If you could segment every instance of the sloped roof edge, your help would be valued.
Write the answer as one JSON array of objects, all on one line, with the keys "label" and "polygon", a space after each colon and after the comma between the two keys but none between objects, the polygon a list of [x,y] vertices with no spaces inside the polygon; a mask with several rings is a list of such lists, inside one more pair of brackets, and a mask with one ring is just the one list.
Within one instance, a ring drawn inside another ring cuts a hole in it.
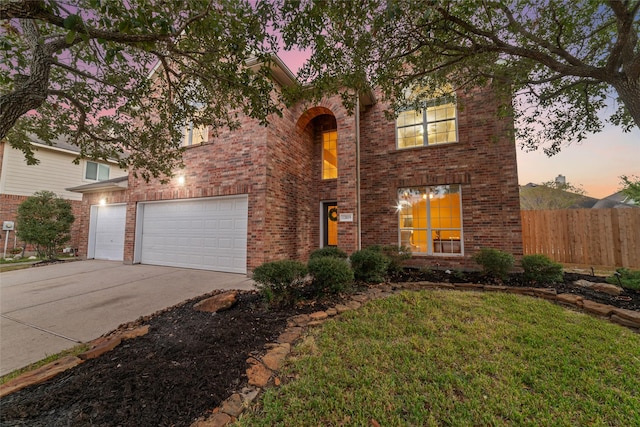
[{"label": "sloped roof edge", "polygon": [[128,187],[128,176],[124,176],[102,181],[97,182],[69,188],[64,189],[68,191],[80,193],[90,193],[104,191],[125,191]]}]

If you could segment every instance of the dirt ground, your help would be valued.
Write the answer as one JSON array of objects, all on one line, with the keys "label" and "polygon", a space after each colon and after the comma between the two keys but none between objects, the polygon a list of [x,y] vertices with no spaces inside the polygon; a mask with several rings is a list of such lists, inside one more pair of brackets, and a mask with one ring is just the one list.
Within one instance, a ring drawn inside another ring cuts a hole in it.
[{"label": "dirt ground", "polygon": [[[96,359],[90,360],[44,383],[26,388],[2,399],[0,403],[0,425],[8,426],[188,426],[196,419],[216,407],[225,399],[246,385],[247,357],[262,351],[264,344],[275,340],[286,327],[286,319],[292,315],[324,309],[327,304],[304,304],[294,309],[280,310],[267,310],[255,292],[239,292],[237,304],[229,310],[214,314],[195,311],[191,307],[203,296],[158,314],[146,321],[140,320],[138,324],[150,324],[150,332],[145,336],[123,342],[120,346]],[[572,280],[591,276],[566,275],[564,285],[556,285],[559,293],[566,292],[582,294],[588,299],[634,310],[640,310],[640,292],[624,292],[623,298],[594,293],[571,285]],[[443,272],[436,272],[434,276],[410,274],[402,278],[406,280],[438,279],[444,281],[461,281]],[[467,279],[481,283],[483,277],[470,275]],[[514,276],[511,285],[527,285]]]}]

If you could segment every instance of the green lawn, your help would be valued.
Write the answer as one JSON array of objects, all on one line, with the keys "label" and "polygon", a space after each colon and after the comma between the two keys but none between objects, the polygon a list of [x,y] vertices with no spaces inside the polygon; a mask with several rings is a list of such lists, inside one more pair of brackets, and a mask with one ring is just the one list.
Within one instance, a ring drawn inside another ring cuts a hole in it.
[{"label": "green lawn", "polygon": [[434,425],[465,426],[521,426],[640,426],[640,336],[625,328],[536,299],[508,294],[441,291],[428,291],[417,293],[407,293],[369,303],[357,311],[346,313],[312,331],[296,348],[281,378],[288,379],[283,386],[267,390],[259,404],[241,416],[238,424],[244,426],[348,426],[368,426],[375,419],[381,426]]}]

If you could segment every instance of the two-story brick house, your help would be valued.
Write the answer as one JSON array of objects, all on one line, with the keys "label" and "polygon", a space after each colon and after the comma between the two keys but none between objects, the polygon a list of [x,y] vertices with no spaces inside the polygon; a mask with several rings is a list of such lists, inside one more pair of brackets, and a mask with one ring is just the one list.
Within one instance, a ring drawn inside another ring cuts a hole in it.
[{"label": "two-story brick house", "polygon": [[[99,184],[76,189],[83,192],[84,241],[80,254],[99,259],[100,245],[116,232],[125,263],[145,263],[247,273],[263,262],[287,258],[305,261],[314,249],[333,244],[349,252],[375,244],[401,244],[412,247],[413,264],[454,268],[474,268],[471,256],[482,247],[493,247],[521,256],[522,249],[516,155],[511,119],[498,116],[498,103],[491,88],[481,88],[470,94],[457,93],[458,102],[436,100],[422,111],[402,112],[396,121],[385,118],[386,105],[375,101],[374,93],[360,95],[358,114],[349,114],[337,95],[312,106],[302,102],[283,111],[282,117],[273,116],[266,128],[247,117],[237,131],[223,131],[216,137],[189,129],[185,135],[184,167],[169,184],[139,180],[129,175],[127,189]],[[293,84],[295,78],[282,62],[276,61],[273,77],[281,85]],[[109,211],[119,218],[113,223]]]}]

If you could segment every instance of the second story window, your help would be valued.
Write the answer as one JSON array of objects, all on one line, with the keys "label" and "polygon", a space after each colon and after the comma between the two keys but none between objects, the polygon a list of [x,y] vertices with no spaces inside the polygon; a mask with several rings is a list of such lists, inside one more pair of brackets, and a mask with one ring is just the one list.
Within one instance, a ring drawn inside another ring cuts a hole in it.
[{"label": "second story window", "polygon": [[401,112],[396,120],[397,136],[397,148],[399,149],[457,142],[457,114],[455,101],[451,101],[451,97],[443,97],[427,103],[426,107],[421,110],[410,110]]},{"label": "second story window", "polygon": [[337,131],[331,131],[322,133],[322,179],[334,179],[338,177],[337,145]]},{"label": "second story window", "polygon": [[193,123],[190,123],[184,128],[183,133],[182,146],[189,146],[202,144],[202,143],[207,141],[208,137],[208,126],[204,125],[200,126],[194,126]]},{"label": "second story window", "polygon": [[103,181],[109,179],[110,166],[91,161],[86,161],[85,178],[86,180],[99,181]]}]

